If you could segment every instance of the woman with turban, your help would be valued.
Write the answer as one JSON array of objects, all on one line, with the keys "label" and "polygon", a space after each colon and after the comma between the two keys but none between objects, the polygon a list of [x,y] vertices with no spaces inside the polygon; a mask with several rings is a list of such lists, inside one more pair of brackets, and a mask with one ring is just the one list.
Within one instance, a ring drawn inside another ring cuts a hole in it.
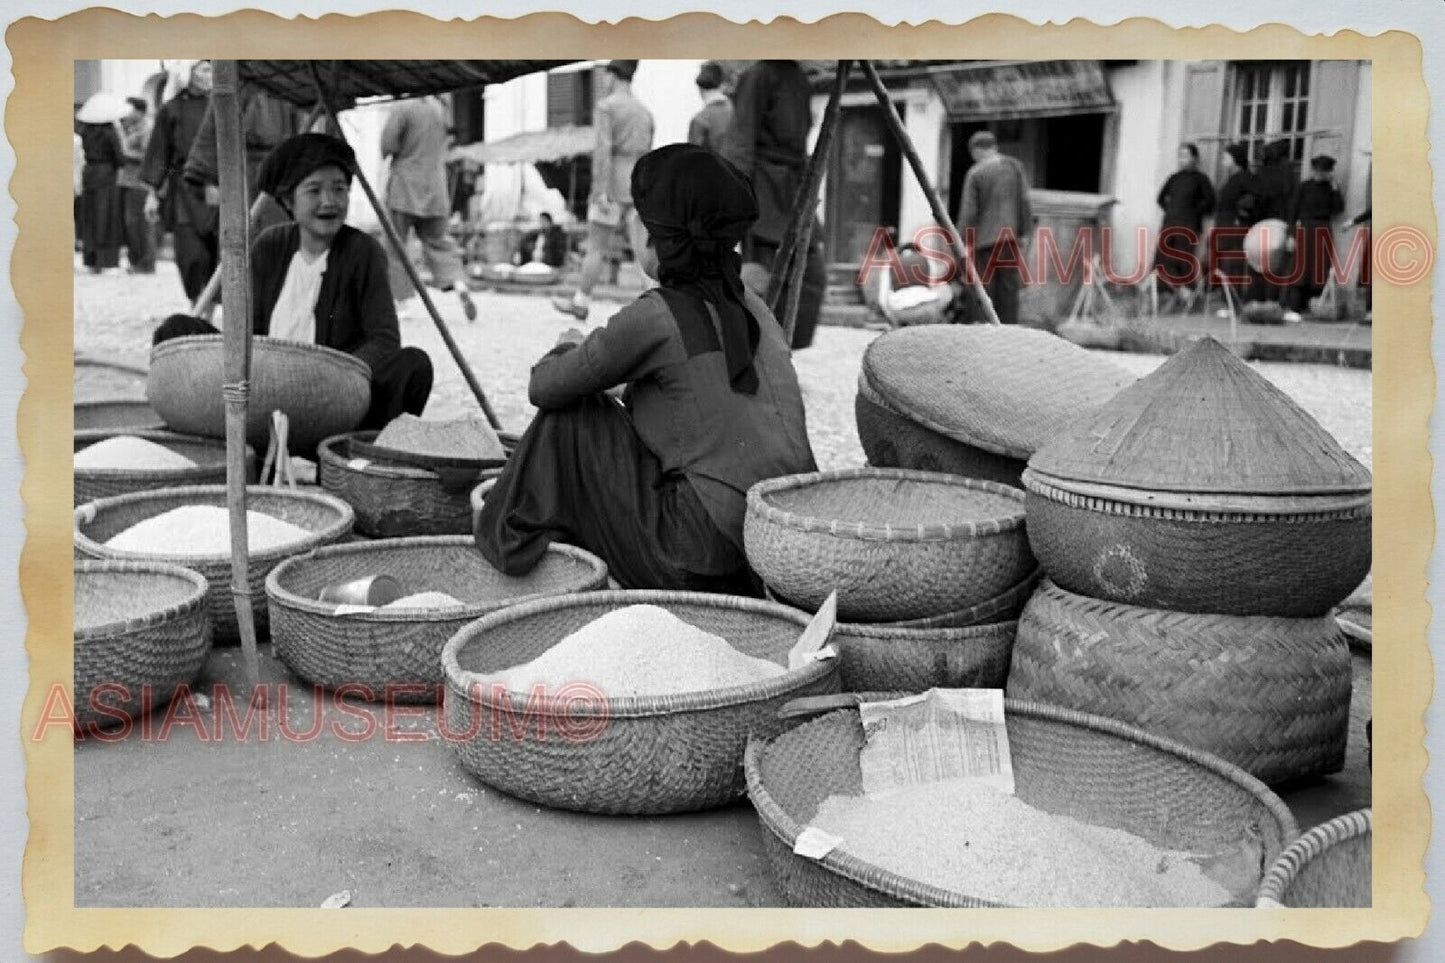
[{"label": "woman with turban", "polygon": [[[303,134],[281,142],[261,164],[256,184],[283,207],[293,221],[268,228],[255,239],[251,252],[253,333],[312,343],[349,353],[365,362],[371,369],[371,407],[360,428],[380,428],[404,412],[420,415],[429,397],[434,373],[429,357],[417,347],[401,347],[398,322],[387,278],[387,256],[378,243],[367,234],[345,224],[351,180],[356,168],[355,156],[343,140],[324,134]],[[176,314],[156,329],[154,343],[178,336],[218,333],[207,321]]]},{"label": "woman with turban", "polygon": [[[672,144],[640,157],[630,179],[635,208],[648,237],[638,262],[659,284],[585,338],[571,330],[532,369],[528,395],[539,411],[476,518],[477,547],[494,567],[512,576],[529,572],[552,540],[576,545],[601,556],[621,586],[758,595],[760,587],[748,568],[742,538],[746,490],[761,479],[815,469],[798,381],[780,327],[761,300],[742,286],[738,247],[759,213],[747,178],[715,152],[690,144]],[[605,392],[625,383],[620,403]]]},{"label": "woman with turban", "polygon": [[1244,257],[1244,239],[1248,229],[1257,219],[1255,212],[1256,207],[1255,186],[1249,166],[1248,147],[1245,143],[1235,143],[1225,147],[1224,162],[1226,178],[1218,193],[1218,202],[1210,250],[1214,272],[1223,278],[1223,282],[1239,286],[1234,293],[1242,295],[1249,278],[1249,269]]}]

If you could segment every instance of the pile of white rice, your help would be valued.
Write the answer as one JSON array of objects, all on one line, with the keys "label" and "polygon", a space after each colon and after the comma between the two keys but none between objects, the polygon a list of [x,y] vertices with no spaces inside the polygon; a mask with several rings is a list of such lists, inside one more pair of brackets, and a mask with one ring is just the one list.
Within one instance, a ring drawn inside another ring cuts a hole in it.
[{"label": "pile of white rice", "polygon": [[74,468],[84,470],[109,469],[167,469],[174,470],[198,467],[197,463],[190,458],[158,443],[137,436],[117,435],[88,446],[74,454]]},{"label": "pile of white rice", "polygon": [[[206,505],[187,505],[170,510],[137,523],[112,537],[105,544],[118,550],[163,556],[192,556],[225,555],[231,551],[229,511],[222,507]],[[298,542],[312,535],[311,531],[262,512],[247,510],[247,540],[250,553],[261,552]]]},{"label": "pile of white rice", "polygon": [[634,605],[616,609],[571,634],[536,659],[489,677],[515,692],[529,692],[539,684],[551,692],[573,683],[590,684],[610,698],[648,697],[700,692],[754,683],[785,674],[785,667],[775,662],[746,655],[721,638],[696,627],[657,605]]},{"label": "pile of white rice", "polygon": [[384,609],[427,609],[457,607],[465,604],[447,593],[437,591],[424,591],[404,596],[380,607]]},{"label": "pile of white rice", "polygon": [[465,418],[446,421],[428,420],[404,413],[389,423],[374,439],[375,446],[431,457],[482,460],[500,460],[505,458],[505,451],[497,434],[484,418]]}]

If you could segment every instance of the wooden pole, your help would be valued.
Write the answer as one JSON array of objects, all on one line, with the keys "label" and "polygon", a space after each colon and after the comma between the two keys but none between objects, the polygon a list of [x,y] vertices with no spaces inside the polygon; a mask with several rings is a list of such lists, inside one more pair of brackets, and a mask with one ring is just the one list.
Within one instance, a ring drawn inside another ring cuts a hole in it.
[{"label": "wooden pole", "polygon": [[251,340],[249,229],[245,197],[245,164],[238,97],[238,72],[235,60],[214,61],[212,100],[216,115],[220,197],[219,242],[224,294],[228,317],[223,336],[225,380],[223,386],[226,416],[227,485],[232,561],[232,598],[238,621],[248,682],[254,691],[259,690],[259,665],[249,577],[248,534],[246,510],[246,433]]},{"label": "wooden pole", "polygon": [[929,203],[935,221],[947,232],[953,252],[964,266],[966,282],[977,299],[988,322],[994,324],[1000,323],[992,302],[977,274],[970,253],[964,245],[961,235],[929,178],[914,144],[889,96],[888,92],[871,61],[864,60],[859,62],[882,108],[887,122]]},{"label": "wooden pole", "polygon": [[[474,373],[462,354],[449,329],[440,316],[406,251],[405,243],[396,229],[364,173],[358,165],[356,177],[375,212],[394,253],[414,287],[487,419],[494,430],[501,431],[502,427]],[[315,61],[311,61],[310,66],[319,104],[334,124],[340,138],[345,140],[332,105],[321,82]]]}]

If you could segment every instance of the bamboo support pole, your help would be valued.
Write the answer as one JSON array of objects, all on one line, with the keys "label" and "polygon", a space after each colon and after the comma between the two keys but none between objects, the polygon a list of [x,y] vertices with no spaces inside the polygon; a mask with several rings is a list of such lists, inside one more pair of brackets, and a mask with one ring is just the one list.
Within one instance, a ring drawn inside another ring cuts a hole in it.
[{"label": "bamboo support pole", "polygon": [[990,298],[976,272],[971,255],[963,243],[962,236],[928,176],[921,159],[883,83],[871,61],[861,60],[860,64],[883,111],[887,123],[926,197],[935,220],[947,233],[954,254],[964,266],[965,281],[977,299],[987,322],[993,324],[1000,323]]},{"label": "bamboo support pole", "polygon": [[[395,255],[419,295],[422,302],[487,419],[494,430],[501,431],[502,427],[480,384],[446,324],[441,317],[409,257],[404,242],[363,171],[358,167],[356,177],[374,211]],[[309,64],[319,104],[340,133],[341,128],[321,80],[314,60]],[[343,140],[345,134],[337,133]]]},{"label": "bamboo support pole", "polygon": [[232,598],[239,626],[246,674],[253,691],[259,690],[259,664],[249,576],[248,532],[246,512],[246,431],[251,345],[249,238],[243,146],[238,95],[238,68],[235,60],[214,61],[212,101],[216,114],[220,190],[219,237],[223,292],[229,318],[223,333],[227,485],[232,563]]}]

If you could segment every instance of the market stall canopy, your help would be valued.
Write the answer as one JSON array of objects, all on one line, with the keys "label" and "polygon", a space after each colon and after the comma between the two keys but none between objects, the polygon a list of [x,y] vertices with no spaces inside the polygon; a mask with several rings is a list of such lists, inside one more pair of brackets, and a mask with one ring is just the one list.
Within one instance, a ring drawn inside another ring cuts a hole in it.
[{"label": "market stall canopy", "polygon": [[521,76],[555,68],[571,61],[542,60],[244,60],[238,62],[241,80],[298,105],[308,106],[317,102],[312,64],[340,109],[366,98],[422,96],[503,83]]},{"label": "market stall canopy", "polygon": [[475,143],[454,147],[449,154],[449,160],[478,165],[488,164],[541,163],[553,162],[591,153],[595,145],[595,132],[591,126],[566,126],[519,133],[497,141]]}]

